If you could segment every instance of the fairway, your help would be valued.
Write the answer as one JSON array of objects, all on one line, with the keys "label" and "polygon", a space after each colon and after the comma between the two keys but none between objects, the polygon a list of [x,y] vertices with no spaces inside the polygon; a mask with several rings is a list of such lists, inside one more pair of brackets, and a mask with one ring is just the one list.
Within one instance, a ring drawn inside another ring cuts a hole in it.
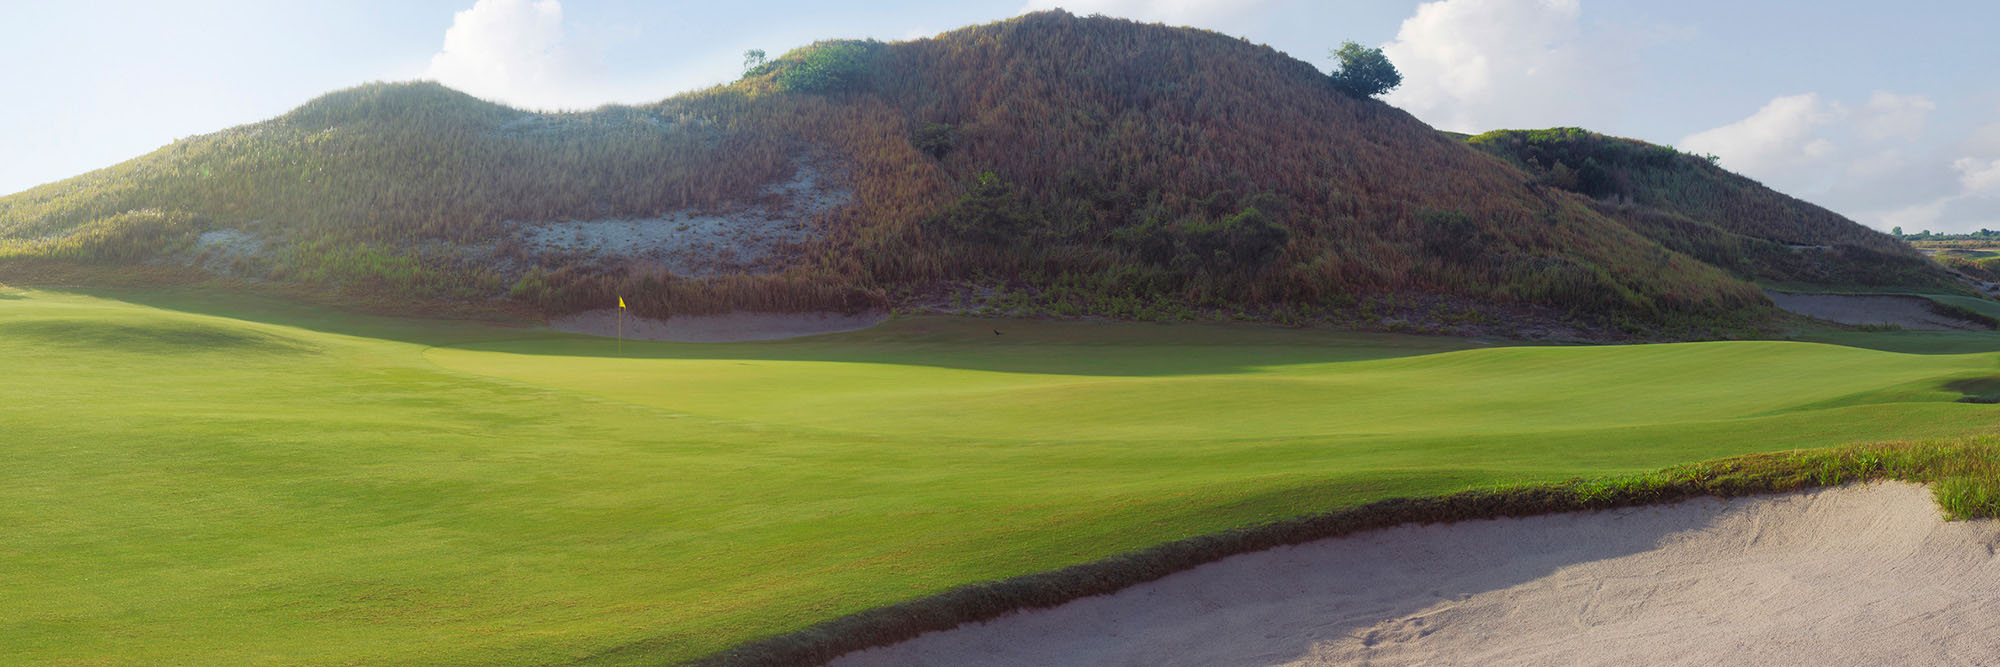
[{"label": "fairway", "polygon": [[871,330],[790,341],[735,344],[623,343],[518,327],[355,316],[235,297],[139,292],[118,298],[32,291],[0,297],[0,526],[0,662],[113,664],[538,662],[655,663],[696,658],[745,641],[964,584],[1053,569],[1176,539],[1383,498],[1636,471],[1741,453],[1992,431],[2000,406],[1955,402],[2000,386],[1993,334],[1951,334],[1949,354],[1909,354],[1862,347],[1939,352],[1923,335],[1849,332],[1826,338],[1852,344],[1761,341],[1574,347],[1241,326],[902,318]]}]

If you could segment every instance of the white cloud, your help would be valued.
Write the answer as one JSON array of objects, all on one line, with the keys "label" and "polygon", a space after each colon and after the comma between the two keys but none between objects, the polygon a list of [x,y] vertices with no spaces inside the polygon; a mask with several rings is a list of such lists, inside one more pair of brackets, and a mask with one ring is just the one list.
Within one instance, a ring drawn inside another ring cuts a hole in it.
[{"label": "white cloud", "polygon": [[2000,192],[1976,193],[1971,192],[1937,198],[1879,215],[1879,220],[1863,220],[1880,229],[1901,226],[1907,231],[1931,230],[1942,233],[1959,233],[1982,229],[2000,228]]},{"label": "white cloud", "polygon": [[1764,178],[1832,155],[1838,149],[1835,143],[1817,134],[1821,128],[1837,121],[1844,113],[1838,104],[1826,104],[1814,93],[1775,98],[1756,112],[1740,121],[1691,135],[1680,142],[1679,147],[1686,152],[1719,155],[1723,166],[1757,178]]},{"label": "white cloud", "polygon": [[1976,129],[1971,137],[1964,145],[1966,150],[1976,155],[1987,156],[2000,156],[2000,123],[1993,123]]},{"label": "white cloud", "polygon": [[1960,183],[1967,194],[2000,194],[2000,158],[1986,159],[1965,157],[1955,160],[1952,164],[1953,168],[1960,172]]},{"label": "white cloud", "polygon": [[1029,0],[1021,10],[1027,12],[1060,8],[1078,15],[1102,14],[1115,17],[1215,29],[1218,22],[1231,22],[1262,10],[1273,4],[1272,0]]},{"label": "white cloud", "polygon": [[532,108],[579,108],[600,105],[605,99],[604,68],[598,54],[568,37],[559,0],[478,0],[472,8],[456,13],[439,52],[434,55],[424,76],[475,96]]},{"label": "white cloud", "polygon": [[1943,214],[1946,205],[1950,203],[1949,199],[1939,199],[1909,206],[1893,210],[1874,214],[1874,227],[1885,230],[1901,227],[1907,232],[1914,232],[1931,229]]},{"label": "white cloud", "polygon": [[[1955,187],[1944,194],[1919,194],[1911,199],[1915,203],[1883,212],[1863,212],[1853,217],[1882,231],[1897,225],[1911,233],[1917,230],[1931,230],[1948,234],[2000,227],[2000,158],[1957,158],[1945,172],[1956,172],[1956,183],[1949,175],[1931,179]],[[1919,170],[1925,174],[1933,174],[1941,170]]]},{"label": "white cloud", "polygon": [[1876,152],[1863,159],[1853,161],[1845,166],[1845,178],[1856,181],[1877,181],[1893,177],[1910,169],[1912,165],[1909,157],[1903,150],[1892,148]]},{"label": "white cloud", "polygon": [[1687,38],[1685,32],[1654,30],[1642,35],[1625,28],[1585,29],[1579,0],[1443,0],[1424,4],[1400,26],[1396,39],[1382,47],[1404,76],[1404,85],[1383,98],[1443,129],[1473,132],[1505,127],[1546,127],[1554,125],[1600,126],[1622,106],[1628,88],[1626,70],[1635,66],[1638,51],[1654,42]]},{"label": "white cloud", "polygon": [[1856,129],[1863,138],[1874,143],[1894,139],[1913,139],[1921,135],[1930,112],[1936,110],[1936,104],[1922,95],[1899,95],[1883,91],[1875,91],[1869,101],[1858,110],[1856,120]]},{"label": "white cloud", "polygon": [[1945,233],[2000,226],[2000,122],[1955,132],[1960,141],[1925,141],[1930,114],[1939,107],[1925,96],[1876,91],[1862,105],[1850,107],[1811,93],[1776,98],[1744,119],[1684,138],[1678,147],[1686,152],[1718,154],[1723,166],[1759,180],[1776,189],[1847,214],[1858,221],[1884,230],[1899,225],[1908,230],[1931,229]]}]

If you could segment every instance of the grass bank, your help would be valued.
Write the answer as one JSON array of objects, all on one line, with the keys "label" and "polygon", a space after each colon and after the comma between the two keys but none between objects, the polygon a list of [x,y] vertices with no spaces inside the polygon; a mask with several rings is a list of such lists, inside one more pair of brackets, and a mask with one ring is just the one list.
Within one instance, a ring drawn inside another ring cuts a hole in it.
[{"label": "grass bank", "polygon": [[870,610],[720,652],[701,661],[710,665],[788,665],[821,663],[848,652],[889,644],[1026,609],[1045,608],[1090,596],[1107,594],[1230,556],[1399,525],[1489,519],[1667,503],[1703,496],[1736,497],[1889,479],[1929,484],[1941,509],[1951,519],[2000,518],[2000,438],[1985,437],[1911,443],[1856,445],[1817,450],[1758,454],[1676,466],[1650,473],[1469,491],[1434,497],[1386,499],[1335,511],[1190,538],[1063,569],[961,587],[934,596]]}]

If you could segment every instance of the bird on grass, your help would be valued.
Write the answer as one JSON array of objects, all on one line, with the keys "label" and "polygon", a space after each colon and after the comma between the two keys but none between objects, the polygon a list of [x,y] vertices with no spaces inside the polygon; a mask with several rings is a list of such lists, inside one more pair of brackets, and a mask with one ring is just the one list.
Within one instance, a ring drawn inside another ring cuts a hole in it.
[{"label": "bird on grass", "polygon": [[994,328],[993,333],[997,336],[1002,335],[1002,332]]}]

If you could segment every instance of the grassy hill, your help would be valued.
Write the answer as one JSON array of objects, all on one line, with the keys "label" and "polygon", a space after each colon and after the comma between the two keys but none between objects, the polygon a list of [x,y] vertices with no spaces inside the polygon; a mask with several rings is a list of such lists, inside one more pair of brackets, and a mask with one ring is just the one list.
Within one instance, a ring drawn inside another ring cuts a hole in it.
[{"label": "grassy hill", "polygon": [[[1203,312],[1276,319],[1371,319],[1383,300],[1425,303],[1438,320],[1488,308],[1529,307],[1629,330],[1696,331],[1758,320],[1767,305],[1748,279],[1838,283],[1858,278],[1928,287],[1937,277],[1859,226],[1710,167],[1701,179],[1652,177],[1678,170],[1612,169],[1640,190],[1547,187],[1540,157],[1496,159],[1379,102],[1342,96],[1314,66],[1269,48],[1211,32],[1045,12],[905,43],[823,42],[786,54],[734,83],[643,106],[535,114],[477,100],[431,83],[376,84],[330,94],[268,121],[192,138],[107,169],[0,198],[0,280],[63,266],[71,276],[132,265],[193,266],[204,272],[387,300],[482,302],[499,299],[550,314],[602,307],[620,294],[642,314],[753,310],[848,309],[918,302],[949,284],[996,289],[1030,312],[1167,318]],[[673,220],[722,220],[782,204],[773,189],[808,172],[823,174],[834,204],[796,214],[796,237],[749,239],[760,259],[717,272],[694,272],[660,259],[536,241],[599,223],[657,220],[649,234],[672,234]],[[1782,245],[1822,241],[1837,249],[1799,268]],[[1636,202],[1642,209],[1599,202],[1607,194]]]},{"label": "grassy hill", "polygon": [[1816,205],[1773,191],[1743,176],[1724,170],[1708,159],[1635,140],[1611,137],[1575,127],[1528,131],[1502,130],[1468,138],[1473,146],[1502,157],[1537,177],[1540,184],[1589,196],[1596,211],[1663,245],[1746,279],[1837,288],[1900,287],[1955,291],[1958,285],[1952,275],[1895,237],[1863,226]]}]

